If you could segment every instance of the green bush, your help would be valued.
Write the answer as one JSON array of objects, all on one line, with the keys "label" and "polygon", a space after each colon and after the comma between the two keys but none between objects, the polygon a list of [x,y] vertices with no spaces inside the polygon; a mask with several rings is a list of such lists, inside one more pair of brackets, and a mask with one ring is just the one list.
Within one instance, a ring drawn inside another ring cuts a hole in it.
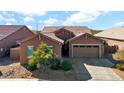
[{"label": "green bush", "polygon": [[65,71],[67,71],[71,69],[72,67],[72,65],[69,61],[65,60],[64,60],[61,65],[61,68]]},{"label": "green bush", "polygon": [[120,70],[124,71],[124,64],[122,64],[120,68]]},{"label": "green bush", "polygon": [[115,67],[116,68],[120,70],[124,71],[124,64],[116,64]]},{"label": "green bush", "polygon": [[61,70],[67,71],[71,69],[72,68],[72,64],[68,61],[67,60],[63,60],[62,63],[60,59],[52,59],[50,62],[50,68],[54,70],[58,70],[63,69]]},{"label": "green bush", "polygon": [[120,69],[121,68],[121,64],[117,64],[116,63],[115,68]]},{"label": "green bush", "polygon": [[60,59],[51,59],[50,62],[50,68],[54,70],[57,70],[61,68],[60,65]]},{"label": "green bush", "polygon": [[114,59],[121,62],[124,62],[124,50],[121,50],[119,51],[114,54],[112,54],[113,58]]},{"label": "green bush", "polygon": [[45,43],[41,43],[33,53],[33,57],[29,60],[28,65],[28,69],[30,70],[34,70],[38,68],[40,68],[44,65],[45,66],[49,64],[49,59],[52,59],[54,55],[52,50],[48,48],[46,44]]},{"label": "green bush", "polygon": [[34,58],[32,59],[30,59],[28,63],[27,69],[32,71],[37,69],[37,64],[34,62],[36,62]]}]

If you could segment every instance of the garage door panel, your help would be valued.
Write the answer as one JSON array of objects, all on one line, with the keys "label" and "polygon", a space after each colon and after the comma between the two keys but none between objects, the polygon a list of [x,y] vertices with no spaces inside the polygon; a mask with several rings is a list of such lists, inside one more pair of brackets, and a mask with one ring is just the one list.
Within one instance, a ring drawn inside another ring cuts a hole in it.
[{"label": "garage door panel", "polygon": [[81,46],[83,47],[73,47],[73,57],[98,57],[99,55],[99,47],[95,47],[91,46],[89,47],[85,47]]}]

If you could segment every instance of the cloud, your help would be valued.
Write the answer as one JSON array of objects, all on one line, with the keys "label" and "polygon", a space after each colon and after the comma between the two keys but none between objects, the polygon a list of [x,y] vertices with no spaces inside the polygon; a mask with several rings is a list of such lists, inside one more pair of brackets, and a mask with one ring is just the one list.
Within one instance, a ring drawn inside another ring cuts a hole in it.
[{"label": "cloud", "polygon": [[24,20],[24,22],[27,22],[34,21],[34,18],[30,17],[25,17]]},{"label": "cloud", "polygon": [[15,22],[17,21],[13,18],[6,18],[1,15],[0,16],[0,21],[11,22]]},{"label": "cloud", "polygon": [[1,14],[0,17],[0,21],[4,20],[4,18]]},{"label": "cloud", "polygon": [[56,24],[54,23],[58,22],[58,20],[53,18],[49,18],[49,19],[44,21],[44,25],[50,26],[51,25]]},{"label": "cloud", "polygon": [[43,23],[43,20],[39,20],[38,22],[39,24]]},{"label": "cloud", "polygon": [[42,16],[46,14],[47,12],[46,11],[42,11],[32,10],[29,11],[28,9],[28,11],[24,10],[23,11],[21,10],[19,11],[15,11],[15,13],[17,13],[22,14],[28,16],[26,15],[31,16]]},{"label": "cloud", "polygon": [[118,22],[114,25],[119,26],[124,26],[124,21],[120,22]]},{"label": "cloud", "polygon": [[11,23],[7,23],[4,25],[13,25]]},{"label": "cloud", "polygon": [[9,22],[15,22],[17,21],[13,18],[4,18],[4,21]]},{"label": "cloud", "polygon": [[11,17],[14,16],[14,13],[11,13],[7,11],[3,11],[2,13],[3,15]]},{"label": "cloud", "polygon": [[94,11],[96,12],[92,11],[88,11],[86,12],[78,12],[74,13],[68,17],[67,18],[64,23],[64,25],[68,25],[79,24],[87,22],[91,22],[97,20],[95,19],[101,15],[104,15],[108,13],[108,12],[103,13],[105,12],[100,12]]}]

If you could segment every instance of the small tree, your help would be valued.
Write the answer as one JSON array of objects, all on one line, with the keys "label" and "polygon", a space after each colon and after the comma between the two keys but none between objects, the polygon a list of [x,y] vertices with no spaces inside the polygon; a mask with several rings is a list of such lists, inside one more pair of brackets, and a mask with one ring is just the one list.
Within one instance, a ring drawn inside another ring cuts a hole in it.
[{"label": "small tree", "polygon": [[52,58],[53,58],[54,54],[52,50],[49,48],[48,48],[46,44],[42,42],[38,47],[36,50],[35,52],[34,50],[33,56],[29,61],[28,65],[31,69],[32,67],[35,68],[35,67],[32,66],[38,66],[39,67],[41,65],[47,65],[49,59]]}]

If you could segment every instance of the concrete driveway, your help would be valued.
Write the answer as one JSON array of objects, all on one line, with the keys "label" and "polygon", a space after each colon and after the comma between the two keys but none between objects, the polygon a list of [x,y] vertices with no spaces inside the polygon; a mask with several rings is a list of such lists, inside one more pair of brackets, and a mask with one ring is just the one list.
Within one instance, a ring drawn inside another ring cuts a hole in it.
[{"label": "concrete driveway", "polygon": [[106,81],[118,81],[122,80],[117,74],[113,72],[111,68],[105,67],[101,67],[95,66],[84,64],[90,74],[92,78],[91,80],[95,80]]},{"label": "concrete driveway", "polygon": [[75,70],[77,74],[77,76],[79,79],[80,80],[94,80],[109,81],[118,81],[122,80],[116,73],[115,74],[111,68],[114,64],[107,59],[103,58],[105,59],[90,59],[84,58],[82,59],[72,59],[73,65]]}]

